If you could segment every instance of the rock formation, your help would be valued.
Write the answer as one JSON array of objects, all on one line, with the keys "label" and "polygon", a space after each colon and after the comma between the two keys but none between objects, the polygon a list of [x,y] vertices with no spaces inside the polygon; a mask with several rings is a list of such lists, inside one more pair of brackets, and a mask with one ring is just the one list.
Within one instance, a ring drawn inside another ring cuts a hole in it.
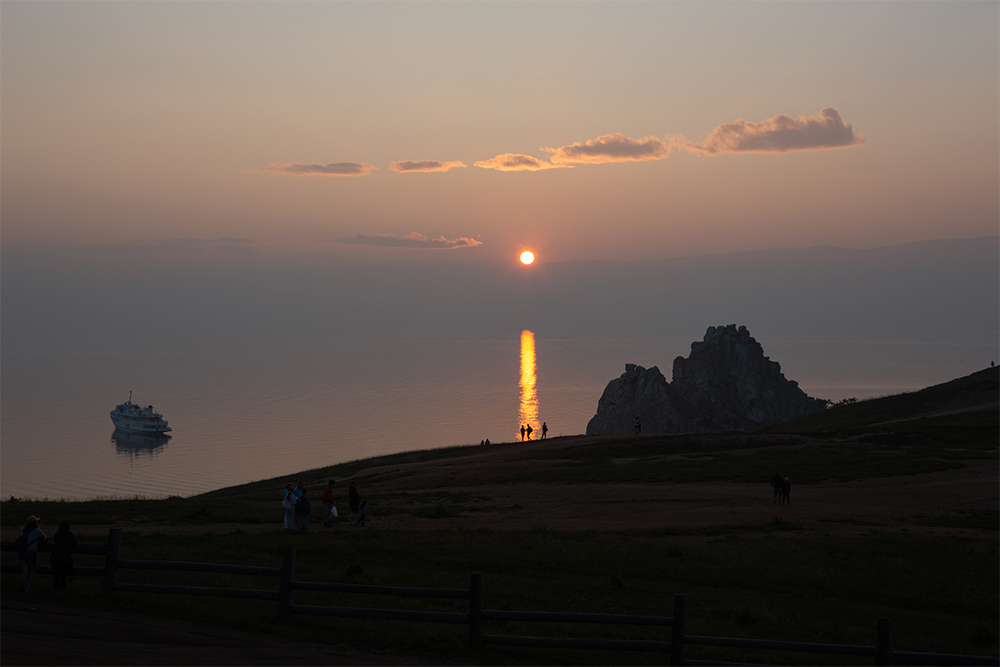
[{"label": "rock formation", "polygon": [[794,381],[787,380],[781,372],[779,364],[764,356],[762,347],[744,326],[708,327],[703,341],[692,343],[689,358],[678,357],[673,361],[672,382],[668,382],[656,366],[648,369],[627,363],[625,373],[608,384],[599,402],[597,412],[587,425],[587,435],[633,433],[635,416],[641,417],[643,432],[670,433],[696,433],[738,430],[750,430],[825,409],[826,400],[808,397]]}]

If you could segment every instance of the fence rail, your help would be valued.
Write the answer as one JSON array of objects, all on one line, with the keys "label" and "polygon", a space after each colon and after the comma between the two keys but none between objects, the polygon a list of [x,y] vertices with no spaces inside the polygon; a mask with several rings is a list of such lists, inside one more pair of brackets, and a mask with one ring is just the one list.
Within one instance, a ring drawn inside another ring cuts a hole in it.
[{"label": "fence rail", "polygon": [[[669,653],[671,665],[714,663],[684,659],[685,646],[707,646],[859,656],[874,658],[877,665],[1000,665],[999,657],[896,651],[890,650],[890,620],[879,618],[875,646],[867,646],[685,635],[686,595],[674,595],[673,617],[615,614],[493,610],[483,609],[483,578],[481,573],[471,572],[469,589],[405,587],[295,581],[295,547],[283,549],[281,567],[267,567],[174,561],[129,560],[120,558],[121,529],[110,529],[107,544],[78,544],[74,554],[104,556],[104,567],[73,567],[74,576],[103,577],[103,593],[111,596],[115,591],[254,599],[278,603],[278,618],[288,620],[292,614],[467,625],[470,645],[475,648],[485,645],[525,647]],[[483,621],[632,625],[670,628],[670,641],[540,637],[482,634]],[[468,613],[332,606],[298,605],[293,603],[294,591],[306,591],[417,598],[460,599],[469,601]],[[202,572],[279,578],[279,591],[250,589],[126,583],[117,581],[118,571],[124,569],[162,571]],[[0,550],[7,552],[17,551],[15,541],[0,542]],[[20,572],[20,565],[2,565],[2,572]],[[38,574],[51,574],[51,568],[38,566]],[[51,545],[41,544],[38,551],[51,553]]]}]

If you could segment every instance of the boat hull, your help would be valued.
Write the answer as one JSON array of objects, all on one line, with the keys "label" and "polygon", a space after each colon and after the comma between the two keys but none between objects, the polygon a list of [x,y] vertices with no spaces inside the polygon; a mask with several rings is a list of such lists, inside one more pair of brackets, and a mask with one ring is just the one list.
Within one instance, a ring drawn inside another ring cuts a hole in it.
[{"label": "boat hull", "polygon": [[149,434],[166,433],[172,430],[164,420],[148,420],[136,419],[114,412],[109,413],[115,428],[120,430],[132,433]]}]

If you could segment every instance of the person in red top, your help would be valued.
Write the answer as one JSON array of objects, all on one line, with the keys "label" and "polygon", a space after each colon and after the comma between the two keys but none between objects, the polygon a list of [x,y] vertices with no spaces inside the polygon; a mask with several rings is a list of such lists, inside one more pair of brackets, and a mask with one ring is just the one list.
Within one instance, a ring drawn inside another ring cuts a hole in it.
[{"label": "person in red top", "polygon": [[332,527],[332,519],[337,517],[336,507],[335,506],[333,492],[334,480],[330,479],[327,485],[323,488],[322,500],[325,510],[324,527]]}]

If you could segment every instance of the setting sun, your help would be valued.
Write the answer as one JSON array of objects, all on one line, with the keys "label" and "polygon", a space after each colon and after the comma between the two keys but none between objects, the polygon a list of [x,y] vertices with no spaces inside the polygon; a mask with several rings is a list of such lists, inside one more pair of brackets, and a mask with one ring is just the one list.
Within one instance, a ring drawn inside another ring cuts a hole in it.
[{"label": "setting sun", "polygon": [[530,251],[523,251],[520,256],[520,261],[525,265],[529,265],[533,263],[535,258],[534,254]]}]

